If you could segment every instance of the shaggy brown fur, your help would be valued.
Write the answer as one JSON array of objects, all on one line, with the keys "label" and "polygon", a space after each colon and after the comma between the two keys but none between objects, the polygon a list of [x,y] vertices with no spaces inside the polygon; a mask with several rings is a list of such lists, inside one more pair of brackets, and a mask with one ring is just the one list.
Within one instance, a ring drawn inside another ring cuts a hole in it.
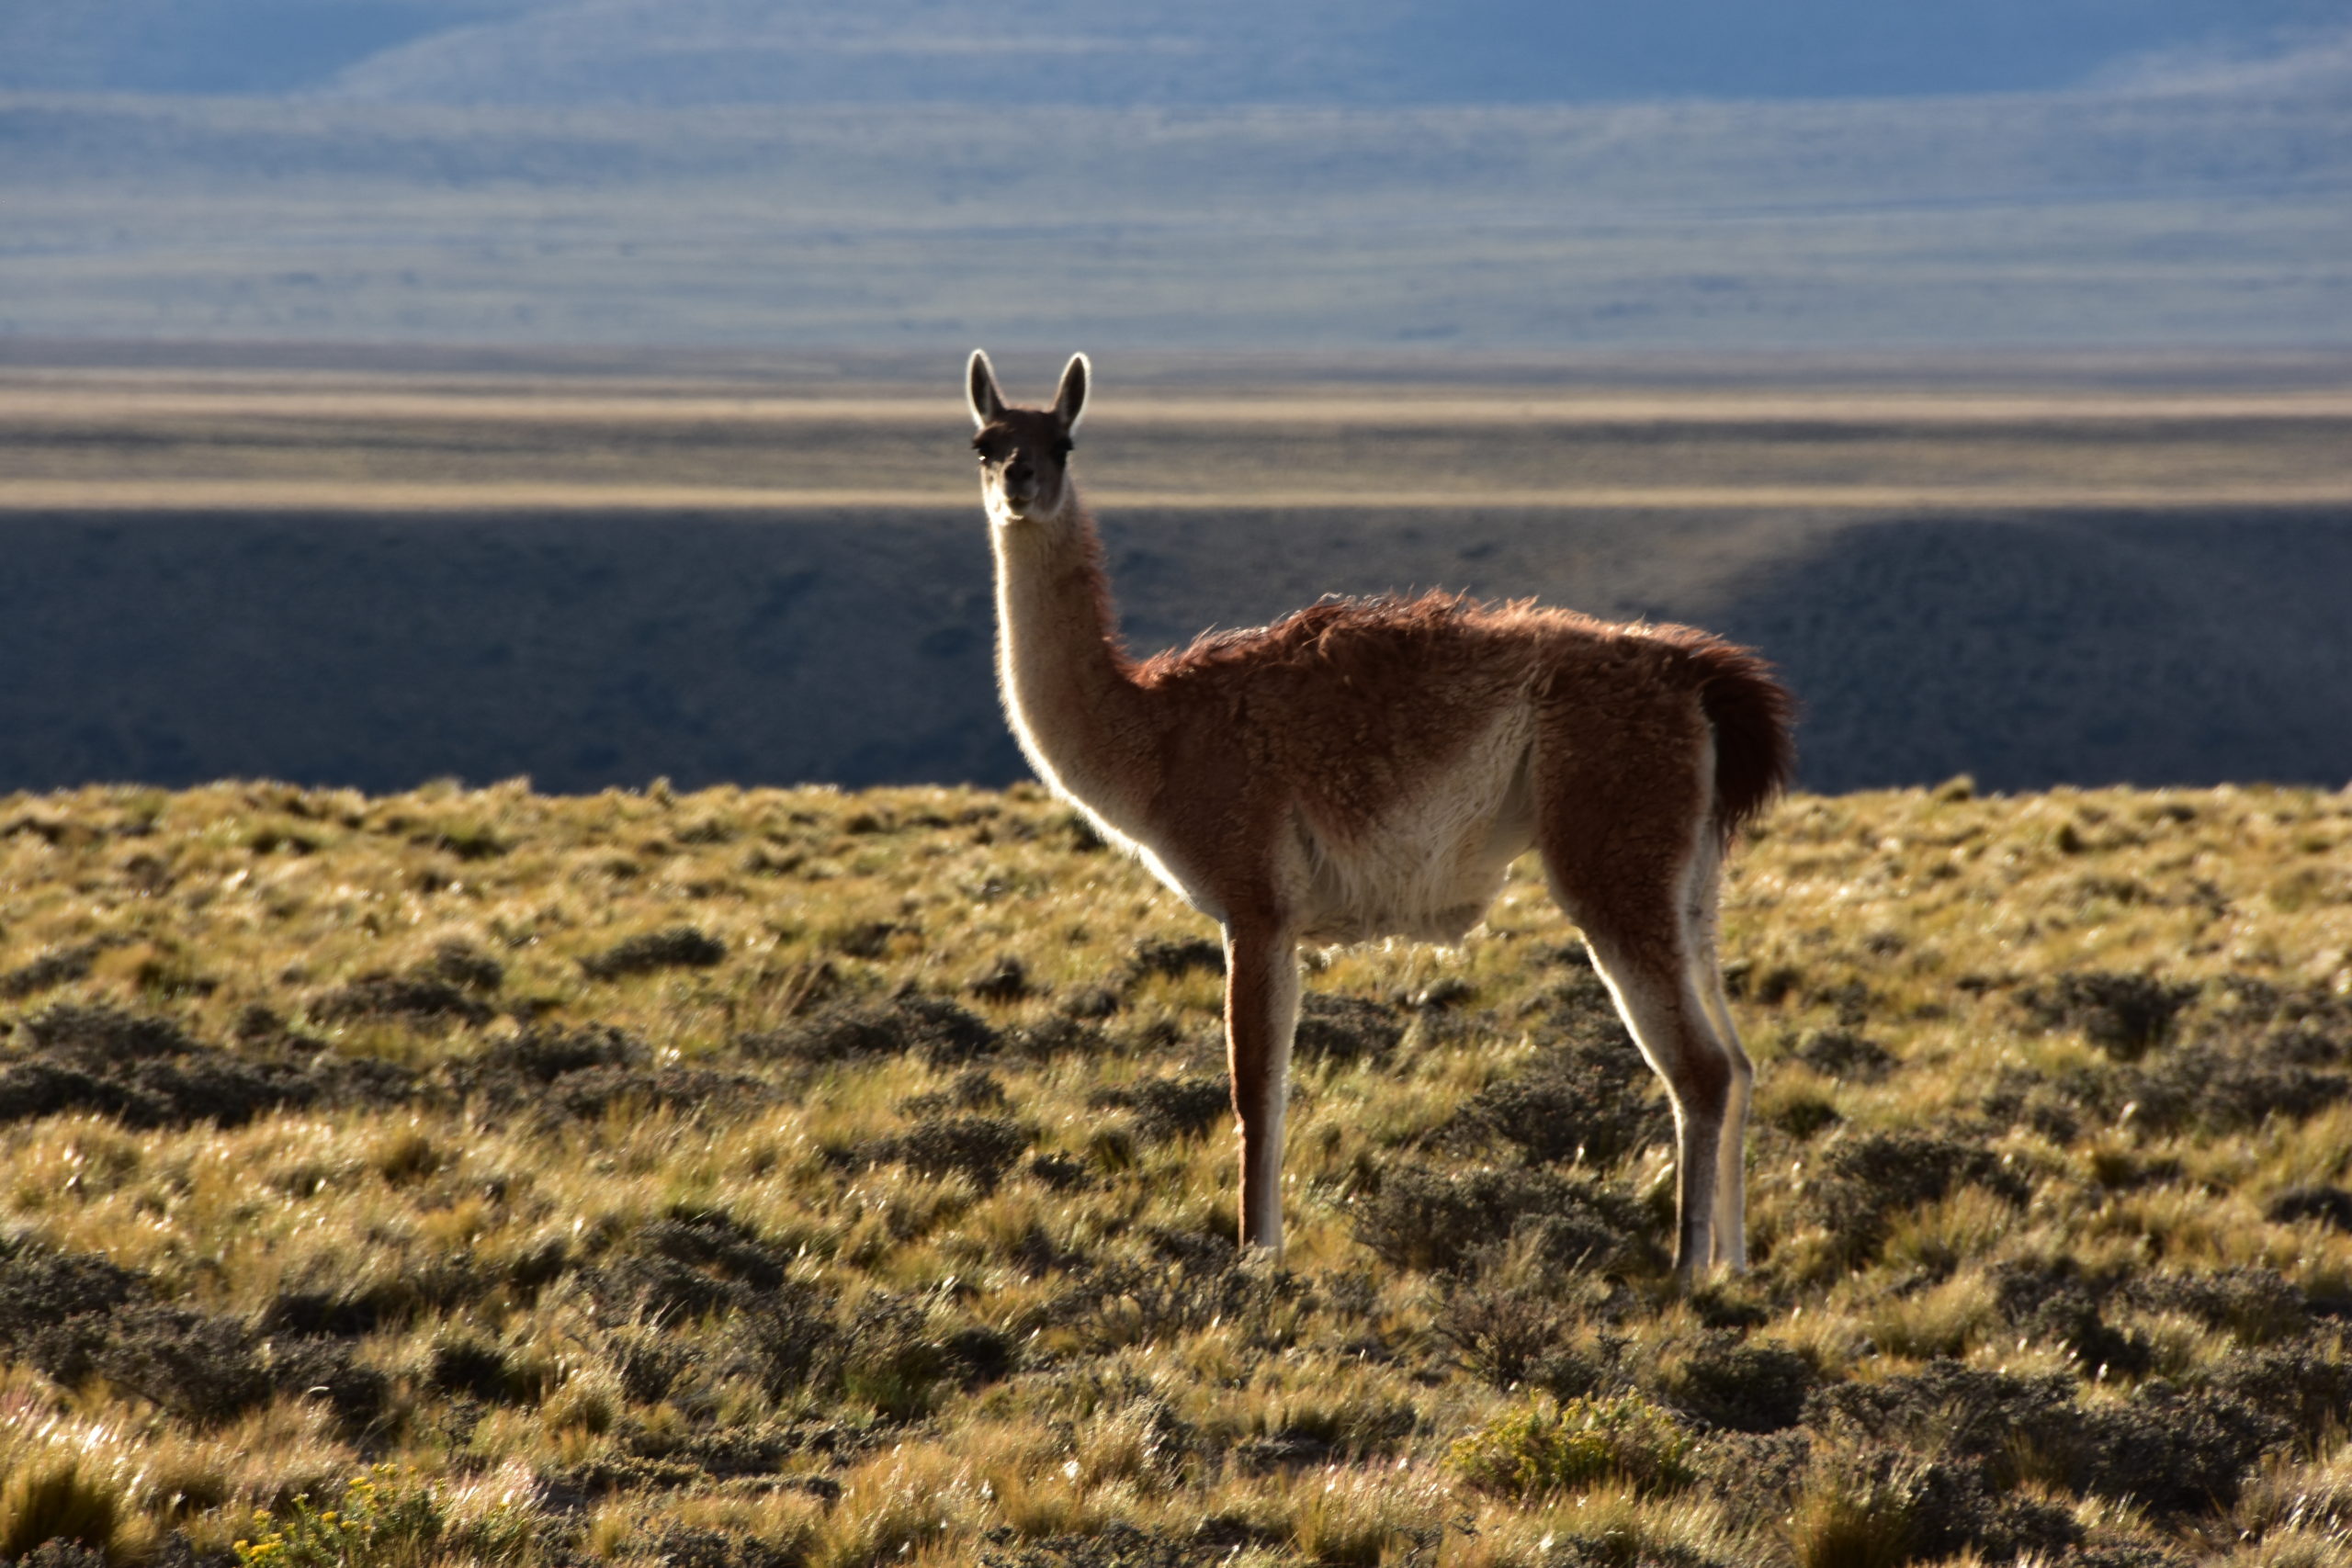
[{"label": "shaggy brown fur", "polygon": [[1454,941],[1476,924],[1519,852],[1538,850],[1555,896],[1580,928],[1643,1052],[1667,1082],[1677,1112],[1682,1271],[1745,1263],[1742,1145],[1751,1069],[1732,1024],[1714,950],[1719,864],[1734,836],[1788,781],[1790,700],[1759,657],[1686,626],[1612,625],[1526,602],[1486,604],[1456,595],[1323,601],[1263,628],[1219,634],[1137,663],[1120,647],[1097,535],[1067,471],[1091,368],[1073,358],[1051,410],[1006,406],[984,355],[973,355],[967,385],[997,564],[1001,674],[1009,720],[1040,775],[1225,929],[1228,965],[1227,1024],[1241,1148],[1243,1240],[1280,1247],[1279,1170],[1287,1065],[1298,1005],[1297,943],[1396,936]]},{"label": "shaggy brown fur", "polygon": [[[1406,686],[1443,661],[1447,638],[1640,638],[1664,645],[1681,657],[1668,679],[1695,688],[1716,739],[1715,822],[1725,843],[1788,786],[1793,769],[1793,701],[1761,656],[1697,628],[1673,624],[1614,624],[1523,600],[1490,605],[1463,594],[1431,592],[1416,599],[1328,597],[1265,626],[1207,633],[1190,645],[1133,662],[1114,637],[1109,646],[1139,688],[1155,690],[1214,677],[1213,671],[1273,669],[1309,671],[1339,691],[1378,692]],[[1116,625],[1098,544],[1092,551],[1088,592],[1098,600],[1106,625]]]}]

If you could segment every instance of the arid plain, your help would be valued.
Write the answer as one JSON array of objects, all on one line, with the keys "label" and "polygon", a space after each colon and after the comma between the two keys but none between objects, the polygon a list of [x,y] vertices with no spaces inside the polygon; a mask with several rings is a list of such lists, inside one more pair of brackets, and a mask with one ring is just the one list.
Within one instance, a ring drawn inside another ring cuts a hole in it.
[{"label": "arid plain", "polygon": [[[109,776],[177,783],[250,773],[378,789],[526,773],[564,791],[611,784],[1009,782],[1022,773],[993,708],[987,570],[951,356],[796,360],[386,357],[360,370],[277,359],[194,367],[19,360],[0,369],[0,503],[19,568],[0,590],[0,657],[43,672],[0,703],[0,783],[41,786]],[[1773,653],[1806,698],[1805,783],[1830,790],[1931,781],[1967,770],[1994,786],[2271,779],[2330,784],[2352,775],[2352,683],[2307,676],[2352,663],[2338,588],[2352,570],[2352,371],[2340,357],[1757,361],[1190,360],[1103,355],[1079,467],[1105,528],[1130,640],[1144,649],[1264,619],[1325,593],[1448,588],[1710,626]],[[1043,394],[1058,360],[1012,355],[1007,377]]]},{"label": "arid plain", "polygon": [[[32,790],[0,796],[0,1562],[288,1568],[687,1563],[692,1568],[1871,1568],[1899,1563],[2326,1568],[2352,1551],[2352,889],[2347,795],[2259,783],[2342,755],[2352,382],[2322,366],[1669,371],[1338,366],[1284,374],[1110,359],[1082,456],[1139,642],[1259,617],[1326,590],[1450,585],[1721,624],[1780,656],[1805,699],[1813,782],[1741,844],[1725,908],[1736,1012],[1763,1070],[1752,1159],[1755,1272],[1684,1295],[1668,1277],[1666,1113],[1577,941],[1524,864],[1467,943],[1316,953],[1294,1106],[1284,1265],[1237,1254],[1213,932],[1035,787],[835,790],[826,756],[888,776],[1012,776],[989,685],[987,568],[956,400],[920,367],[504,366],[112,367],[86,363],[0,374],[0,653],[15,671],[0,756]],[[1834,796],[1838,767],[1926,771],[1957,756],[1996,769],[2214,766],[2238,784],[1999,794],[1966,781]],[[1011,384],[1043,389],[1053,360],[1004,355]]]},{"label": "arid plain", "polygon": [[[1628,382],[1611,367],[1493,367],[1441,379],[1429,366],[1333,363],[1311,379],[1276,362],[1256,375],[1229,360],[1191,367],[1162,355],[1103,365],[1104,394],[1091,414],[1085,474],[1102,508],[1250,507],[2007,509],[2054,506],[2206,508],[2343,503],[2352,491],[2352,370],[2290,358],[2164,378],[2161,363],[1985,365],[1958,378],[1896,360],[1794,367],[1782,385],[1702,360]],[[952,462],[962,415],[951,377],[909,382],[903,361],[644,374],[532,371],[55,368],[0,367],[0,501],[11,508],[639,508],[901,507],[961,503],[966,487]]]}]

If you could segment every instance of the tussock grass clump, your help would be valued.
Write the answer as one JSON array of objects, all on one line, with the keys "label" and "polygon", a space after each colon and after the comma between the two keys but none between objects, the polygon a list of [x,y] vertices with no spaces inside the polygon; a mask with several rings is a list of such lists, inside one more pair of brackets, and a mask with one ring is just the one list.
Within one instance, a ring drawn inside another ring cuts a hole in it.
[{"label": "tussock grass clump", "polygon": [[1648,1494],[1673,1491],[1690,1483],[1697,1474],[1690,1461],[1695,1440],[1669,1414],[1635,1394],[1604,1399],[1578,1398],[1556,1404],[1532,1402],[1458,1440],[1450,1456],[1451,1464],[1472,1486],[1508,1496],[1529,1499],[1615,1481]]},{"label": "tussock grass clump", "polygon": [[1752,1274],[1685,1293],[1668,1278],[1671,1121],[1577,939],[1526,866],[1507,882],[1487,933],[1450,953],[1404,946],[1315,954],[1295,1068],[1282,1265],[1237,1250],[1216,943],[1198,918],[1081,836],[1039,791],[644,791],[570,800],[444,784],[393,799],[234,783],[176,795],[102,789],[1,805],[0,910],[0,1561],[218,1567],[266,1546],[272,1560],[839,1568],[981,1562],[1036,1568],[1341,1562],[1433,1565],[2330,1562],[2352,1516],[2342,1434],[2352,1409],[2352,885],[2315,873],[2352,846],[2352,802],[2306,792],[1905,794],[1785,802],[1735,858],[1725,907],[1736,1011],[1761,1070],[1750,1167]]},{"label": "tussock grass clump", "polygon": [[512,1497],[467,1511],[455,1510],[437,1489],[400,1475],[394,1466],[383,1465],[346,1482],[331,1506],[320,1506],[307,1494],[298,1495],[276,1510],[255,1515],[255,1535],[232,1545],[238,1568],[422,1568],[436,1562],[461,1562],[491,1568],[526,1561],[531,1545],[529,1512]]}]

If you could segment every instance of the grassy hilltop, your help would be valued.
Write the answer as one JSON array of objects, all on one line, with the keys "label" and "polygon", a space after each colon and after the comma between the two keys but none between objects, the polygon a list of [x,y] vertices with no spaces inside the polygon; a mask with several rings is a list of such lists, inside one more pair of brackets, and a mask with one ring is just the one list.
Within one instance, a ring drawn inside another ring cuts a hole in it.
[{"label": "grassy hilltop", "polygon": [[1907,1562],[2326,1564],[2351,1551],[2352,796],[2261,788],[1977,798],[1965,787],[1787,802],[1735,862],[1726,931],[1739,1018],[1762,1070],[1751,1167],[1756,1272],[1685,1298],[1666,1275],[1666,1115],[1574,937],[1522,864],[1482,933],[1460,950],[1351,949],[1312,958],[1288,1156],[1286,1266],[1237,1257],[1210,929],[1034,789],[537,794],[522,784],[375,797],[258,784],[0,799],[0,1561],[322,1563],[992,1563],[1015,1568],[1170,1568],[1188,1563],[1872,1564]]}]

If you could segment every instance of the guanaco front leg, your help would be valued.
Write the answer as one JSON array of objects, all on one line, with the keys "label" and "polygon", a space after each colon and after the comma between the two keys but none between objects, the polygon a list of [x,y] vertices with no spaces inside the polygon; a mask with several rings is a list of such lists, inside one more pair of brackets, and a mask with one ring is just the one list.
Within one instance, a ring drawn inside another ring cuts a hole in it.
[{"label": "guanaco front leg", "polygon": [[1238,1124],[1241,1198],[1240,1243],[1282,1252],[1281,1172],[1289,1062],[1299,1005],[1299,982],[1295,941],[1289,932],[1270,922],[1229,921],[1225,931],[1227,967],[1226,1019],[1234,1108]]}]

